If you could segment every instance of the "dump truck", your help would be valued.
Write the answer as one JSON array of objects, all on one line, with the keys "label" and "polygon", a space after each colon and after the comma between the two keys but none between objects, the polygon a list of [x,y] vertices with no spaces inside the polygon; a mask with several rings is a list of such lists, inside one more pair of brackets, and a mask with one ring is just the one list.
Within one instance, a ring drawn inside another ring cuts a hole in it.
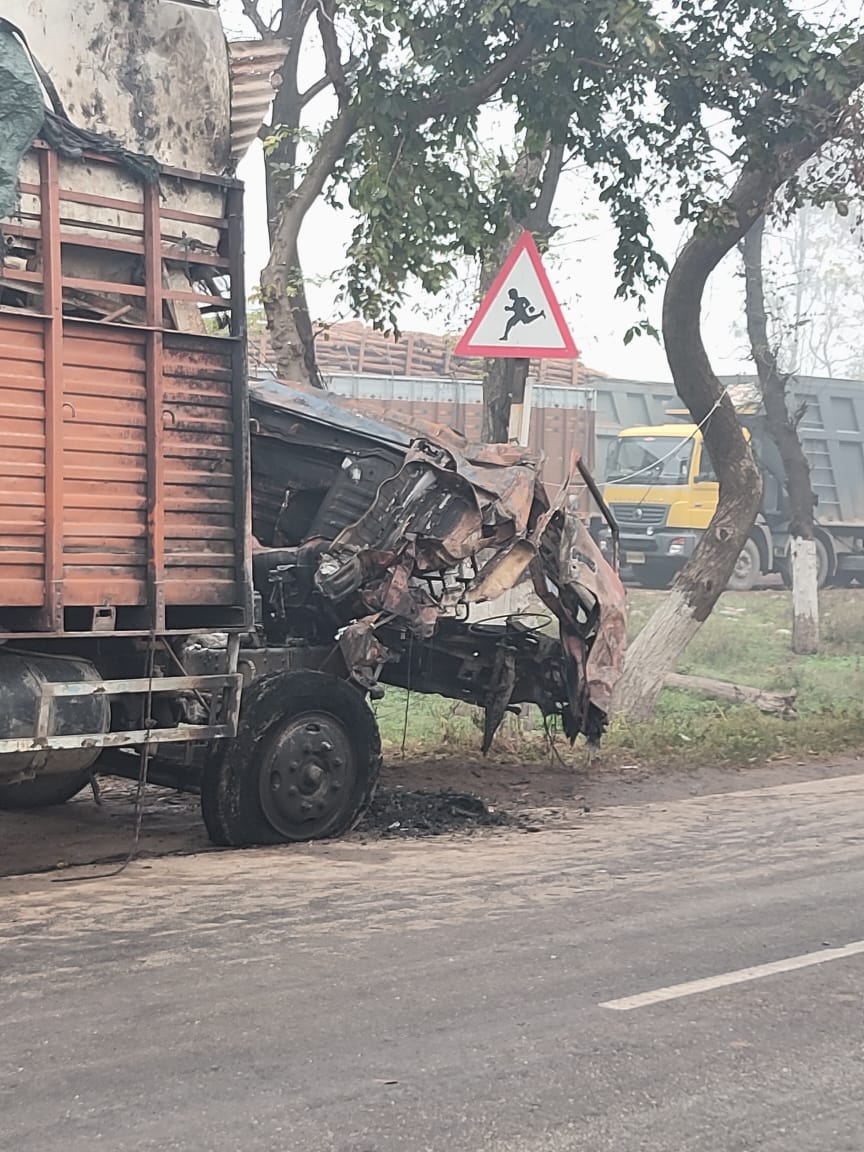
[{"label": "dump truck", "polygon": [[[636,582],[655,589],[668,586],[694,550],[716,509],[719,491],[716,473],[699,428],[678,418],[682,412],[672,408],[667,423],[623,429],[609,448],[604,492],[621,530],[622,562]],[[792,381],[789,404],[802,413],[798,433],[810,466],[815,505],[819,587],[864,581],[864,385],[854,381],[828,380],[813,388]],[[728,585],[731,590],[749,591],[760,577],[777,574],[790,584],[789,508],[783,463],[767,429],[764,413],[752,387],[738,387],[736,407],[762,473],[763,493],[760,510]]]},{"label": "dump truck", "polygon": [[[200,792],[204,822],[213,841],[225,845],[287,842],[336,835],[355,825],[373,796],[382,749],[371,704],[388,684],[469,701],[485,710],[484,750],[507,712],[532,702],[569,737],[599,738],[623,655],[623,589],[581,521],[568,510],[568,493],[577,479],[603,500],[583,462],[575,458],[567,485],[550,501],[537,459],[518,445],[473,445],[446,427],[400,427],[368,419],[323,393],[274,381],[249,382],[246,346],[242,187],[234,177],[171,166],[79,125],[43,97],[47,73],[31,60],[22,37],[0,28],[0,68],[19,88],[16,99],[14,201],[4,210],[0,313],[0,808],[23,809],[62,803],[105,774]],[[546,614],[476,621],[472,610],[529,578]],[[39,91],[40,112],[28,120],[27,103]]]}]

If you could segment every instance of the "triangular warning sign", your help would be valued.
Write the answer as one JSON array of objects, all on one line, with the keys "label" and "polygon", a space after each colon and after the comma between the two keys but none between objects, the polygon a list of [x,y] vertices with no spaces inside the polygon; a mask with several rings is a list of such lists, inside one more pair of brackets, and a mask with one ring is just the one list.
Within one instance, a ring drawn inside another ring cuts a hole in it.
[{"label": "triangular warning sign", "polygon": [[492,286],[482,302],[475,317],[454,350],[455,355],[469,357],[549,358],[576,359],[579,354],[551,285],[532,235],[526,230],[517,242]]}]

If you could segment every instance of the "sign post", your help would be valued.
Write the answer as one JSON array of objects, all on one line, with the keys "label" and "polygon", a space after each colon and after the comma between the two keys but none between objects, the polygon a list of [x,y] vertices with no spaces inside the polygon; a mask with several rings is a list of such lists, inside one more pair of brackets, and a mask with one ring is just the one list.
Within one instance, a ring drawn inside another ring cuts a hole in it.
[{"label": "sign post", "polygon": [[507,358],[504,362],[503,378],[505,391],[510,400],[510,415],[508,436],[511,441],[515,440],[521,444],[527,444],[527,433],[530,422],[530,400],[531,386],[528,379],[530,360],[526,358]]},{"label": "sign post", "polygon": [[530,428],[531,386],[528,377],[530,359],[577,359],[579,354],[548,277],[532,235],[526,231],[520,237],[485,297],[466,332],[455,348],[456,356],[494,358],[504,360],[504,384],[511,403],[509,430],[510,439],[526,445]]}]

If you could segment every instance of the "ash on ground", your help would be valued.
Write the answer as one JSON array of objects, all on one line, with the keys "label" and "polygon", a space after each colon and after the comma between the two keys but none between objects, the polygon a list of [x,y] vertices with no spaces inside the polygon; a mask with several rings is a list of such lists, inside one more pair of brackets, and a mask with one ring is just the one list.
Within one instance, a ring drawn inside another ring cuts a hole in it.
[{"label": "ash on ground", "polygon": [[396,788],[381,788],[357,830],[360,834],[367,833],[382,837],[416,837],[435,836],[453,832],[471,832],[486,828],[501,827],[520,827],[522,822],[519,818],[491,807],[476,795],[451,790],[409,791]]}]

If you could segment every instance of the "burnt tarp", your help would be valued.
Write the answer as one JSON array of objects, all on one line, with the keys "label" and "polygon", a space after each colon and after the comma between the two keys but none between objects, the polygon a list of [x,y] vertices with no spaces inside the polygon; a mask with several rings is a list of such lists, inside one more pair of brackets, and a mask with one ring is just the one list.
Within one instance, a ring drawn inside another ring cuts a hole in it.
[{"label": "burnt tarp", "polygon": [[0,19],[0,219],[6,218],[16,210],[19,166],[25,154],[36,138],[42,126],[45,112],[43,91],[25,44],[16,29],[5,20]]},{"label": "burnt tarp", "polygon": [[[334,643],[350,676],[367,691],[382,682],[471,701],[486,708],[485,749],[506,712],[521,703],[538,703],[546,716],[559,716],[566,735],[598,738],[605,725],[611,691],[621,671],[624,653],[623,588],[581,521],[567,510],[568,483],[551,503],[542,484],[541,461],[521,446],[473,444],[451,429],[418,421],[410,427],[354,414],[349,403],[320,391],[270,382],[251,386],[253,523],[256,540],[256,586],[265,601],[265,626],[280,637],[303,635],[316,643]],[[532,583],[545,613],[510,613],[486,622],[473,619],[471,607]]]}]

